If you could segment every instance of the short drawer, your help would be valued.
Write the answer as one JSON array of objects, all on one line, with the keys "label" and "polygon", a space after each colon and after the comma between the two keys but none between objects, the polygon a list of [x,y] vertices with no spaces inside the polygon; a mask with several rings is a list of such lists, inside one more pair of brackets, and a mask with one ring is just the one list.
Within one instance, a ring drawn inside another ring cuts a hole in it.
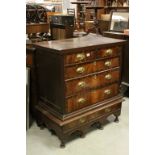
[{"label": "short drawer", "polygon": [[66,64],[64,65],[77,63],[84,62],[95,59],[96,56],[94,51],[90,51],[86,52],[81,52],[74,54],[66,55],[64,58],[64,64]]},{"label": "short drawer", "polygon": [[92,73],[99,71],[102,71],[116,67],[118,67],[120,65],[120,61],[119,57],[115,57],[117,58],[108,59],[100,60],[101,61],[96,61],[89,63],[81,65],[77,65],[70,67],[65,67],[65,79],[74,78],[74,77],[78,77]]},{"label": "short drawer", "polygon": [[71,94],[77,93],[81,91],[81,92],[85,92],[85,90],[95,88],[109,84],[113,82],[118,82],[120,78],[120,71],[118,68],[117,70],[113,70],[106,72],[101,73],[93,75],[83,78],[79,78],[75,80],[66,81],[66,96],[73,95]]},{"label": "short drawer", "polygon": [[120,55],[121,51],[121,47],[117,46],[118,47],[107,48],[103,48],[98,50],[96,54],[96,58],[112,57],[114,57]]},{"label": "short drawer", "polygon": [[99,118],[105,115],[111,114],[111,113],[121,109],[121,103],[119,103],[112,105],[108,105],[98,109],[99,110],[94,110],[94,112],[86,114],[84,115],[86,116],[82,116],[75,120],[65,125],[64,125],[63,129],[66,131],[67,131],[74,128],[84,125],[86,123],[88,123],[94,120],[94,121]]},{"label": "short drawer", "polygon": [[82,92],[74,96],[67,99],[66,100],[66,112],[69,113],[77,110],[88,106],[94,104],[99,103],[97,102],[102,102],[104,100],[114,96],[118,94],[119,90],[119,85],[117,83],[106,87],[98,89],[94,89],[96,90]]}]

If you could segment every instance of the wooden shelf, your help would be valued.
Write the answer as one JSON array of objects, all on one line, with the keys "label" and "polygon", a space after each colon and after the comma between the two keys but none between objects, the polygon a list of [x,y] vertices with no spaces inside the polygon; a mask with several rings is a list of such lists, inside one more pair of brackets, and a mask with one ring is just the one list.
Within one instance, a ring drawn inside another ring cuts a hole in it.
[{"label": "wooden shelf", "polygon": [[104,6],[104,9],[129,9],[129,7],[118,7],[108,6]]},{"label": "wooden shelf", "polygon": [[49,23],[32,23],[30,24],[26,24],[26,34],[35,33],[40,33],[38,32],[43,33],[48,33],[49,31]]},{"label": "wooden shelf", "polygon": [[103,9],[105,7],[103,6],[86,6],[86,9]]},{"label": "wooden shelf", "polygon": [[91,2],[89,1],[79,1],[75,2],[70,2],[73,4],[89,4]]}]

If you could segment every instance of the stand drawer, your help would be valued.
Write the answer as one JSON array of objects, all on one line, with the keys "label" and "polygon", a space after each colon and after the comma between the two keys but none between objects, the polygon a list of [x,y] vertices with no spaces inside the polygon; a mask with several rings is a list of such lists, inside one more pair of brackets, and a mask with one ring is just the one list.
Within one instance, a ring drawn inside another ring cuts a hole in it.
[{"label": "stand drawer", "polygon": [[71,129],[76,128],[90,122],[92,122],[92,125],[94,120],[94,123],[96,119],[97,120],[99,118],[112,113],[116,111],[121,109],[121,103],[119,103],[112,105],[108,105],[98,109],[99,110],[94,110],[94,111],[90,113],[88,111],[88,114],[82,115],[76,119],[70,122],[63,126],[63,130],[66,132],[70,130]]}]

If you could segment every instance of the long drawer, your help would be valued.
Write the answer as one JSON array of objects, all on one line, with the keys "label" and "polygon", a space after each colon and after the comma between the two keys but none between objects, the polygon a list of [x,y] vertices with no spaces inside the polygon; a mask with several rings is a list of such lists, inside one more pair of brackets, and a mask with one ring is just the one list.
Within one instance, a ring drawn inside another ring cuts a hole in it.
[{"label": "long drawer", "polygon": [[64,72],[65,76],[65,79],[74,78],[74,77],[78,77],[92,73],[99,71],[105,70],[120,66],[120,61],[119,57],[115,57],[117,58],[107,59],[101,60],[99,61],[95,61],[90,63],[79,65],[75,65],[71,67],[65,67],[65,74]]},{"label": "long drawer", "polygon": [[72,97],[66,99],[66,111],[67,113],[72,112],[79,109],[86,107],[90,105],[95,104],[95,103],[104,101],[104,100],[114,96],[118,94],[119,90],[119,86],[116,82],[116,84],[113,84],[109,86],[107,86],[103,88],[93,90],[79,93],[76,95]]},{"label": "long drawer", "polygon": [[111,70],[106,72],[98,73],[100,74],[91,75],[87,77],[83,78],[80,78],[73,80],[66,81],[66,96],[72,95],[72,94],[80,92],[84,92],[85,94],[85,90],[86,90],[99,87],[102,86],[115,82],[118,82],[120,77],[120,70],[118,69],[116,70]]},{"label": "long drawer", "polygon": [[68,123],[63,127],[64,131],[66,131],[66,132],[71,129],[81,126],[86,123],[92,122],[93,120],[98,119],[98,118],[111,113],[121,109],[121,103],[119,103],[112,105],[108,105],[103,107],[96,111],[91,113],[84,116],[82,116],[73,121]]},{"label": "long drawer", "polygon": [[114,57],[119,55],[121,50],[121,47],[117,46],[119,47],[105,48],[97,49],[90,51],[92,50],[88,51],[81,51],[78,53],[66,55],[64,59],[64,63],[65,65],[69,64],[73,64],[82,62],[86,62],[91,60],[95,60],[97,58],[103,58],[110,57]]}]

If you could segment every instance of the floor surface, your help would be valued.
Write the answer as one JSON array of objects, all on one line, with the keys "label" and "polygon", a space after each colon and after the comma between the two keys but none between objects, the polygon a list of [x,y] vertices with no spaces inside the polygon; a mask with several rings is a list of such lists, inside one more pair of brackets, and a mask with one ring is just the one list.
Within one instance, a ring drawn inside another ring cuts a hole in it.
[{"label": "floor surface", "polygon": [[128,133],[129,127],[128,118],[129,114],[128,112],[129,106],[129,102],[128,98],[125,98],[125,100],[122,105],[122,112],[120,117],[119,118],[119,123],[112,122],[106,125],[103,130],[99,130],[97,129],[87,133],[85,138],[76,138],[76,139],[72,141],[67,143],[65,148],[63,148],[63,149],[59,147],[60,143],[59,139],[54,135],[50,135],[52,134],[46,129],[42,130],[34,123],[31,128],[27,131],[27,155],[127,155],[129,154],[128,147]]}]

